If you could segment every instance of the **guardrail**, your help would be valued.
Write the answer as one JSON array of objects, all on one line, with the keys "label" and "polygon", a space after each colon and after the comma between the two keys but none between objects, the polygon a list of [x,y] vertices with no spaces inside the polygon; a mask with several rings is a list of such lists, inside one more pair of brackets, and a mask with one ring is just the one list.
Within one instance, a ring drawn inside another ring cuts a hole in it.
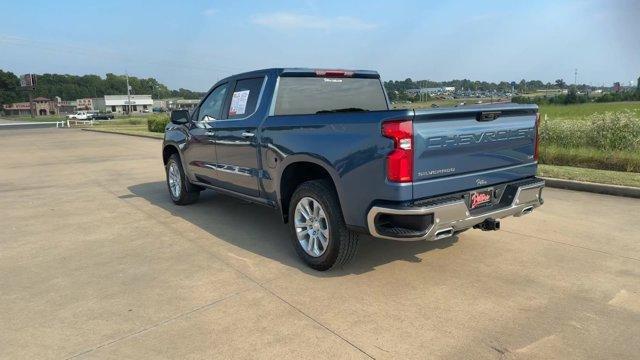
[{"label": "guardrail", "polygon": [[0,123],[0,129],[4,128],[6,129],[17,128],[21,128],[54,126],[57,128],[62,128],[66,127],[69,128],[75,126],[92,126],[98,123],[109,122],[116,121],[116,119],[109,119],[99,120],[89,119],[85,120],[71,119],[65,119],[67,120],[44,122],[20,122]]},{"label": "guardrail", "polygon": [[78,126],[78,124],[92,126],[97,123],[108,122],[116,121],[116,119],[102,119],[98,120],[94,119],[81,120],[75,119],[67,119],[66,122],[67,127],[71,127],[73,123],[74,126]]},{"label": "guardrail", "polygon": [[65,122],[63,121],[53,121],[49,122],[20,122],[4,123],[0,123],[0,128],[23,127],[28,127],[35,126],[33,127],[44,126],[52,126],[53,128],[54,124],[56,128],[61,127],[65,127]]}]

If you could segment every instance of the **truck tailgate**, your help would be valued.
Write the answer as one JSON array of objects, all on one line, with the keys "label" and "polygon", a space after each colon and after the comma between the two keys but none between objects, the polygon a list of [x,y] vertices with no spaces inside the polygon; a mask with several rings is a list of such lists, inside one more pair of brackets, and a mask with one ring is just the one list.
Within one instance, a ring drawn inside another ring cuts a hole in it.
[{"label": "truck tailgate", "polygon": [[536,136],[536,127],[537,105],[502,104],[450,109],[416,110],[414,120],[414,198],[426,197],[431,195],[466,190],[535,175],[536,163],[534,156]]}]

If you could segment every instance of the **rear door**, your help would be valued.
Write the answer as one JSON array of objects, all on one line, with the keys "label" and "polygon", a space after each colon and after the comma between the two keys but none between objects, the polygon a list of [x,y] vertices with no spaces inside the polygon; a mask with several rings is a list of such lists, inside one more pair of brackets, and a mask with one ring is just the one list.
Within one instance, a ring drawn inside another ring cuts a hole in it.
[{"label": "rear door", "polygon": [[232,85],[233,90],[228,98],[224,108],[222,118],[211,123],[215,139],[217,157],[216,172],[216,185],[234,191],[255,197],[259,196],[259,171],[257,141],[257,129],[262,119],[262,115],[258,114],[257,110],[265,82],[265,76],[239,79]]},{"label": "rear door", "polygon": [[[536,121],[537,107],[526,105],[496,105],[469,108],[428,110],[417,110],[414,119],[414,181],[417,185],[417,192],[414,186],[414,196],[419,197],[426,193],[418,188],[421,183],[453,178],[474,177],[473,182],[466,181],[464,187],[478,187],[492,183],[509,181],[518,174],[512,170],[535,164],[534,153],[536,130]],[[462,190],[452,186],[450,192]]]}]

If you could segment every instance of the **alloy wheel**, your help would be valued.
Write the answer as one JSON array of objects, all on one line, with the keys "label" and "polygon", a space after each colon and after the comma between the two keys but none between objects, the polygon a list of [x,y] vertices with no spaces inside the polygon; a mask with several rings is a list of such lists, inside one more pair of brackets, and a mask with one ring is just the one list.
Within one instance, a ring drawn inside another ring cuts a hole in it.
[{"label": "alloy wheel", "polygon": [[329,225],[327,217],[322,207],[319,202],[310,197],[305,197],[300,200],[296,206],[294,214],[294,222],[297,238],[301,246],[307,254],[313,257],[319,257],[326,251],[329,241]]},{"label": "alloy wheel", "polygon": [[169,165],[168,174],[169,186],[172,196],[176,199],[180,198],[181,188],[181,178],[180,171],[178,165],[175,161],[171,161]]}]

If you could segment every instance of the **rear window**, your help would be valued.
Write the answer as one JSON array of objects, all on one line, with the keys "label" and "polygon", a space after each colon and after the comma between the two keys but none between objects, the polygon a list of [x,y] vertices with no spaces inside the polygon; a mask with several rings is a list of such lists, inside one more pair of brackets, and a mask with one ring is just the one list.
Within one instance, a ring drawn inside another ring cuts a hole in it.
[{"label": "rear window", "polygon": [[334,78],[312,77],[280,77],[275,108],[275,115],[313,114],[327,112],[358,111],[371,111],[388,110],[386,99],[379,79],[357,78]]},{"label": "rear window", "polygon": [[235,89],[233,93],[228,114],[228,119],[234,119],[243,118],[253,114],[257,105],[258,99],[264,78],[260,76],[260,78],[245,79],[237,81]]}]

